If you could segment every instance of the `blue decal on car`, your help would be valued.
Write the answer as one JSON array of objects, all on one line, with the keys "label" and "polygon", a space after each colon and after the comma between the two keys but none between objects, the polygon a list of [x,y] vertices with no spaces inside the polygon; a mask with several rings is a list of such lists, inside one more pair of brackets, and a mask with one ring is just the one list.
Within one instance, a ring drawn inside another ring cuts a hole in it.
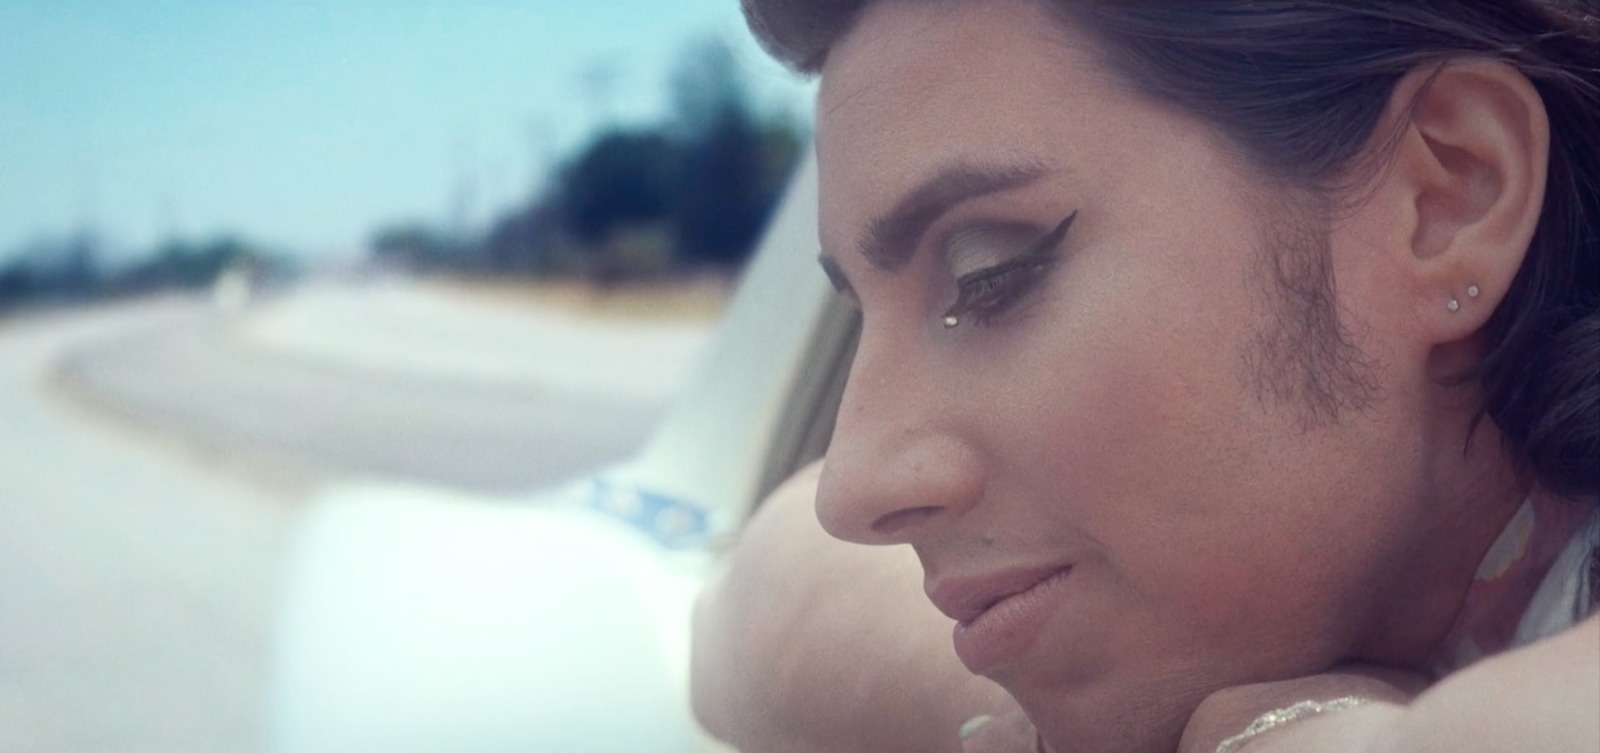
[{"label": "blue decal on car", "polygon": [[594,478],[588,507],[626,521],[668,548],[682,548],[699,545],[706,540],[710,526],[709,516],[704,509],[680,499],[601,478]]}]

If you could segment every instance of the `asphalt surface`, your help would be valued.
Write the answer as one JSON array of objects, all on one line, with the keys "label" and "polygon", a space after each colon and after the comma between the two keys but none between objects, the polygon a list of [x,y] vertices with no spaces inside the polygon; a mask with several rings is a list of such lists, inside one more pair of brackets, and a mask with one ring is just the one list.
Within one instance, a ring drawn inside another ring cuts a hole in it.
[{"label": "asphalt surface", "polygon": [[529,383],[482,382],[297,356],[289,350],[253,348],[205,301],[170,299],[0,321],[0,751],[251,751],[263,748],[266,688],[270,680],[273,623],[286,541],[309,496],[326,483],[361,478],[410,480],[472,491],[517,493],[569,478],[627,454],[641,444],[666,401],[593,394],[579,397]]},{"label": "asphalt surface", "polygon": [[625,458],[643,442],[665,408],[662,402],[565,394],[532,386],[478,383],[375,369],[253,349],[228,336],[224,321],[201,311],[194,318],[79,349],[59,366],[63,381],[82,396],[137,423],[189,442],[198,453],[292,482],[343,480],[367,477],[411,481],[473,491],[513,494],[564,481],[611,461]]},{"label": "asphalt surface", "polygon": [[286,496],[197,466],[168,448],[147,443],[62,398],[49,385],[52,366],[62,354],[80,345],[125,332],[169,327],[192,316],[193,306],[168,302],[0,324],[0,530],[0,751],[246,751],[258,748],[278,561],[293,504]]}]

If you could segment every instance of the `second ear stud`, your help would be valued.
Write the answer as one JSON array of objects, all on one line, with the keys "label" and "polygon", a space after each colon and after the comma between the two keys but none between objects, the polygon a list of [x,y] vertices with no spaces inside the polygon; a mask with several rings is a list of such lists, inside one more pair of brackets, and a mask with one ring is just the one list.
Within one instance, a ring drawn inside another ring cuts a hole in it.
[{"label": "second ear stud", "polygon": [[1460,302],[1456,299],[1452,298],[1447,302],[1446,306],[1449,311],[1454,312],[1458,311],[1460,307]]},{"label": "second ear stud", "polygon": [[1481,292],[1478,286],[1474,284],[1469,286],[1466,291],[1469,298],[1477,298]]}]

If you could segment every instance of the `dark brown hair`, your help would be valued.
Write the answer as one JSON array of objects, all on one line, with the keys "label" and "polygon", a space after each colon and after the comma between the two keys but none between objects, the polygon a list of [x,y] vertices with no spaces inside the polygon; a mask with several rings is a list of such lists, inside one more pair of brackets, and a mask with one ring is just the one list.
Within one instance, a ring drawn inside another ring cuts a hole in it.
[{"label": "dark brown hair", "polygon": [[[1066,22],[1095,40],[1109,65],[1138,90],[1209,122],[1260,170],[1313,191],[1329,193],[1353,168],[1400,78],[1416,68],[1463,57],[1490,58],[1513,64],[1531,80],[1546,105],[1552,132],[1545,204],[1528,254],[1505,298],[1483,329],[1484,357],[1472,375],[1484,387],[1484,412],[1499,426],[1518,462],[1548,489],[1571,497],[1600,493],[1600,1],[1412,0],[1397,3],[1356,0],[1262,0],[1047,2]],[[771,54],[803,73],[819,72],[834,41],[847,32],[867,0],[742,0],[750,27]]]}]

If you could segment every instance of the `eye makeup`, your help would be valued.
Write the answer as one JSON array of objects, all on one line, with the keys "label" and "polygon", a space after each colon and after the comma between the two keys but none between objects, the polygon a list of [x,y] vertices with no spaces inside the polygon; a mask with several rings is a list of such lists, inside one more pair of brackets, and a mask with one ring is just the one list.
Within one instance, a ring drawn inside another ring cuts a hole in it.
[{"label": "eye makeup", "polygon": [[1060,245],[1077,215],[1076,210],[1066,217],[1050,232],[1030,244],[1025,251],[1004,261],[959,275],[956,280],[957,301],[944,313],[944,317],[953,317],[979,325],[987,325],[1023,299],[1043,282],[1059,259]]}]

